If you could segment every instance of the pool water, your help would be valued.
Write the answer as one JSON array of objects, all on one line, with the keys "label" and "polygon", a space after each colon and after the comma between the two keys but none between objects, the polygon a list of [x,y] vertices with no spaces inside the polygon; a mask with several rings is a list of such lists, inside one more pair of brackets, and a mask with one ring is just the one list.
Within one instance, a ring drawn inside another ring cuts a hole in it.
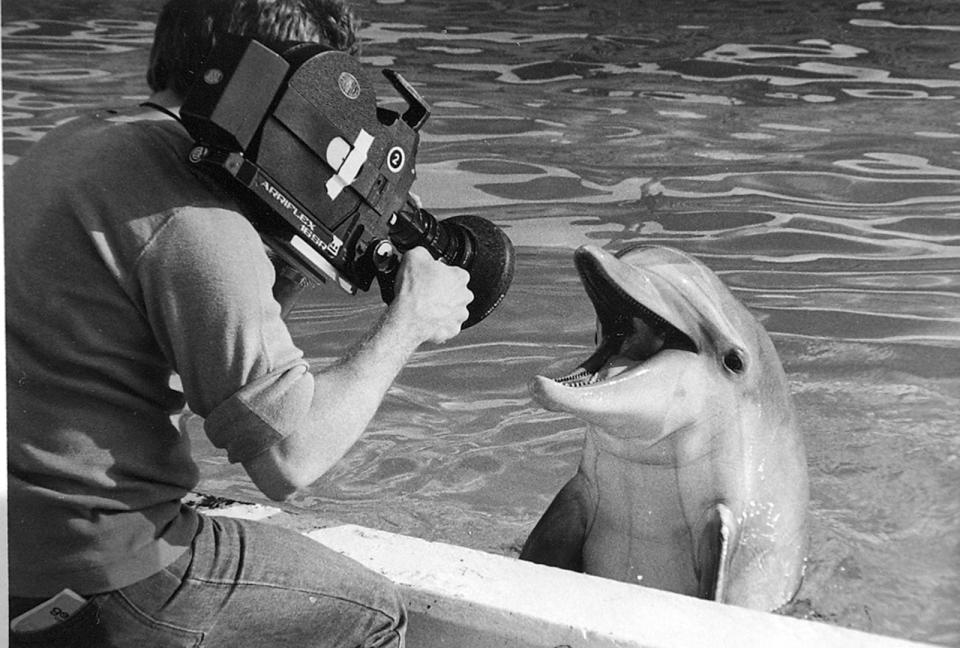
[{"label": "pool water", "polygon": [[[953,0],[860,2],[733,0],[700,3],[599,0],[361,0],[365,64],[396,69],[433,105],[421,142],[415,190],[437,216],[477,213],[503,225],[519,249],[516,279],[504,303],[491,317],[445,345],[425,347],[399,378],[365,437],[326,477],[284,507],[321,522],[352,522],[512,555],[576,466],[584,429],[580,421],[541,410],[528,396],[527,383],[535,373],[570,368],[593,344],[593,311],[572,266],[572,249],[586,242],[613,250],[638,242],[674,246],[696,255],[716,271],[770,330],[790,379],[807,444],[811,485],[811,553],[803,587],[789,614],[893,636],[960,647],[960,5]],[[50,128],[96,107],[139,101],[146,95],[143,73],[158,1],[3,0],[3,161],[11,164]],[[333,360],[383,308],[376,293],[350,298],[331,286],[311,289],[289,321],[305,353],[318,364]],[[196,454],[204,478],[198,490],[250,502],[264,499],[195,429]],[[384,81],[382,101],[397,101]]]}]

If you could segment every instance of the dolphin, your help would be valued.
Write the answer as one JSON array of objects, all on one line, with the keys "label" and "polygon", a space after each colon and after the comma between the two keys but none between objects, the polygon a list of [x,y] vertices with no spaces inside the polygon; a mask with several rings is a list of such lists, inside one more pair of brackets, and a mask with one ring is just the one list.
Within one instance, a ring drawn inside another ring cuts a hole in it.
[{"label": "dolphin", "polygon": [[806,512],[809,495],[805,452],[784,372],[768,333],[707,266],[679,250],[661,247],[632,247],[617,255],[586,245],[575,251],[575,265],[597,314],[597,350],[573,372],[556,379],[536,375],[530,387],[535,399],[548,410],[569,413],[587,423],[581,462],[574,477],[561,489],[524,543],[521,559],[754,609],[775,610],[793,599],[802,579],[807,545]]}]

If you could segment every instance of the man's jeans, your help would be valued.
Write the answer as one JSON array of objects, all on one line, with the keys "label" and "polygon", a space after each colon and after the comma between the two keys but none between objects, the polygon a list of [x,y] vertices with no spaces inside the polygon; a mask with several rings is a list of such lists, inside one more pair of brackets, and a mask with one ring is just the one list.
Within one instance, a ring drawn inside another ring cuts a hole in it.
[{"label": "man's jeans", "polygon": [[[123,589],[88,597],[88,604],[63,623],[49,629],[12,636],[12,646],[161,648],[174,647],[232,648],[329,647],[402,647],[407,615],[392,583],[349,559],[293,531],[261,523],[203,516],[192,550],[161,572]],[[11,616],[21,613],[25,601],[11,598]]]}]

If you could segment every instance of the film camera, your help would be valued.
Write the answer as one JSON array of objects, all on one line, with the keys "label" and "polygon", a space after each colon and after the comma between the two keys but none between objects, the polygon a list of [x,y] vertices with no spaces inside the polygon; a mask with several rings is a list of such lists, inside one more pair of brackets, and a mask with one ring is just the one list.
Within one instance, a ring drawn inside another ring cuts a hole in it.
[{"label": "film camera", "polygon": [[296,43],[278,53],[254,40],[231,36],[221,38],[205,62],[180,111],[183,124],[196,143],[189,155],[190,161],[243,188],[240,195],[248,201],[247,215],[273,253],[295,274],[317,281],[331,280],[350,293],[367,290],[377,278],[384,301],[392,301],[394,280],[402,252],[423,245],[434,257],[469,270],[474,297],[464,329],[487,317],[502,300],[513,277],[514,251],[508,236],[491,222],[478,216],[461,215],[438,221],[408,193],[415,178],[415,161],[421,128],[429,116],[429,107],[400,75],[387,69],[383,73],[407,105],[402,114],[378,106],[375,90],[355,57],[314,44]]}]

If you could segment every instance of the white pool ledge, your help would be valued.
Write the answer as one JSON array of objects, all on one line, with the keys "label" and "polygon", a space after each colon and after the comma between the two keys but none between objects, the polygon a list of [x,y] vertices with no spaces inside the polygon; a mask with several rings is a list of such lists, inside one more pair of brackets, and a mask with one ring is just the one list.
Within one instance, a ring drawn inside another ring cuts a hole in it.
[{"label": "white pool ledge", "polygon": [[454,647],[458,648],[527,647],[564,648],[716,648],[720,646],[766,646],[808,648],[904,648],[920,644],[772,614],[763,613],[539,565],[456,546],[350,525],[309,532],[312,538],[390,578],[399,586],[410,614],[408,648]]}]

